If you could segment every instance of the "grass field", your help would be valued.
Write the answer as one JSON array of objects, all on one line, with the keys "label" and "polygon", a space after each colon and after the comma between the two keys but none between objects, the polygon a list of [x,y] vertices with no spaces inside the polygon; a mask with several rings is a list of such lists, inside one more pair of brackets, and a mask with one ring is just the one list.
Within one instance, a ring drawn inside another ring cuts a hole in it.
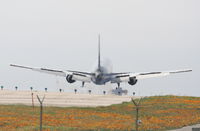
[{"label": "grass field", "polygon": [[[135,108],[132,102],[127,102],[125,103],[106,107],[88,108],[78,108],[72,107],[68,108],[50,107],[44,107],[43,126],[45,131],[61,131],[94,130],[101,130],[105,131],[110,130],[135,130]],[[142,123],[139,127],[139,130],[145,131],[146,130],[165,130],[179,128],[184,126],[189,125],[200,123],[200,97],[189,97],[167,96],[157,96],[153,97],[144,98],[141,103],[141,107],[139,112]],[[4,131],[6,130],[10,131],[14,130],[19,131],[35,131],[39,130],[39,107],[33,108],[29,106],[19,105],[0,105],[0,131]]]}]

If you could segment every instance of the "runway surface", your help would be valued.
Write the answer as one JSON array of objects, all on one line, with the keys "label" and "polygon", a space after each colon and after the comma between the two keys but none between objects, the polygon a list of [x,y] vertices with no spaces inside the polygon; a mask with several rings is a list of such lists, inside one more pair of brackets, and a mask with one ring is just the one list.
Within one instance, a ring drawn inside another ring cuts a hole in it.
[{"label": "runway surface", "polygon": [[180,129],[170,130],[171,131],[200,131],[200,124],[195,124],[197,125],[187,126]]},{"label": "runway surface", "polygon": [[39,104],[38,100],[37,99],[37,95],[42,98],[45,94],[44,105],[44,106],[48,106],[65,107],[91,107],[104,106],[108,106],[114,104],[118,104],[123,102],[127,102],[131,101],[131,98],[140,98],[138,97],[123,96],[111,95],[104,95],[84,94],[80,94],[60,92],[44,92],[32,91],[34,92],[28,91],[16,91],[0,90],[0,104],[3,105],[12,105],[17,104],[28,105],[32,105],[32,94],[33,92],[33,97],[34,105],[38,106]]}]

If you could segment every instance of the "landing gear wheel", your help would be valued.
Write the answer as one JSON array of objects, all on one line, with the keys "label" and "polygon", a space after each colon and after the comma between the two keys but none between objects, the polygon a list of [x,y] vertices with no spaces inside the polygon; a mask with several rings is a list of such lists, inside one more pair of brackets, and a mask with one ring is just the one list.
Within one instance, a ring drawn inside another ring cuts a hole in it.
[{"label": "landing gear wheel", "polygon": [[117,83],[118,86],[115,88],[118,89],[120,88],[120,83]]}]

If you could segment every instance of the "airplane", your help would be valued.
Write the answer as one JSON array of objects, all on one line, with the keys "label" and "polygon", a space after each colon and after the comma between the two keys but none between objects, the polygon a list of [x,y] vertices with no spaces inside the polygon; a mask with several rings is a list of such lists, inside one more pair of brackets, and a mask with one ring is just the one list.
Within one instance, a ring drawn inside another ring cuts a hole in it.
[{"label": "airplane", "polygon": [[75,71],[69,70],[58,70],[43,68],[34,68],[18,65],[12,64],[9,66],[22,68],[26,69],[39,72],[46,73],[58,76],[65,77],[67,82],[69,83],[73,83],[77,81],[81,81],[82,83],[82,88],[85,85],[83,84],[92,82],[97,85],[104,85],[109,82],[111,83],[115,83],[117,84],[117,88],[120,88],[120,83],[125,82],[133,86],[134,85],[138,82],[138,80],[149,78],[160,77],[169,75],[179,73],[191,72],[192,70],[191,69],[177,70],[173,71],[153,72],[144,72],[140,73],[126,72],[122,72],[116,73],[112,72],[112,68],[109,66],[112,64],[103,64],[102,59],[101,61],[100,42],[100,34],[98,37],[98,63],[96,66],[94,71],[90,72]]}]

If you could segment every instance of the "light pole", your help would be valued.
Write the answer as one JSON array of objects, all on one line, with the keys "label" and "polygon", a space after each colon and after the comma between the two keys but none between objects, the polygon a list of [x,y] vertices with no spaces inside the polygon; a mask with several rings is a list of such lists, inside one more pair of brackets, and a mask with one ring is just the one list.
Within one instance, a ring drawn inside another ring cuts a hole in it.
[{"label": "light pole", "polygon": [[33,94],[34,96],[33,92],[31,93],[32,99],[32,106],[34,110],[34,103]]},{"label": "light pole", "polygon": [[77,89],[74,89],[75,95],[77,93]]},{"label": "light pole", "polygon": [[89,94],[91,94],[91,90],[88,90]]}]

